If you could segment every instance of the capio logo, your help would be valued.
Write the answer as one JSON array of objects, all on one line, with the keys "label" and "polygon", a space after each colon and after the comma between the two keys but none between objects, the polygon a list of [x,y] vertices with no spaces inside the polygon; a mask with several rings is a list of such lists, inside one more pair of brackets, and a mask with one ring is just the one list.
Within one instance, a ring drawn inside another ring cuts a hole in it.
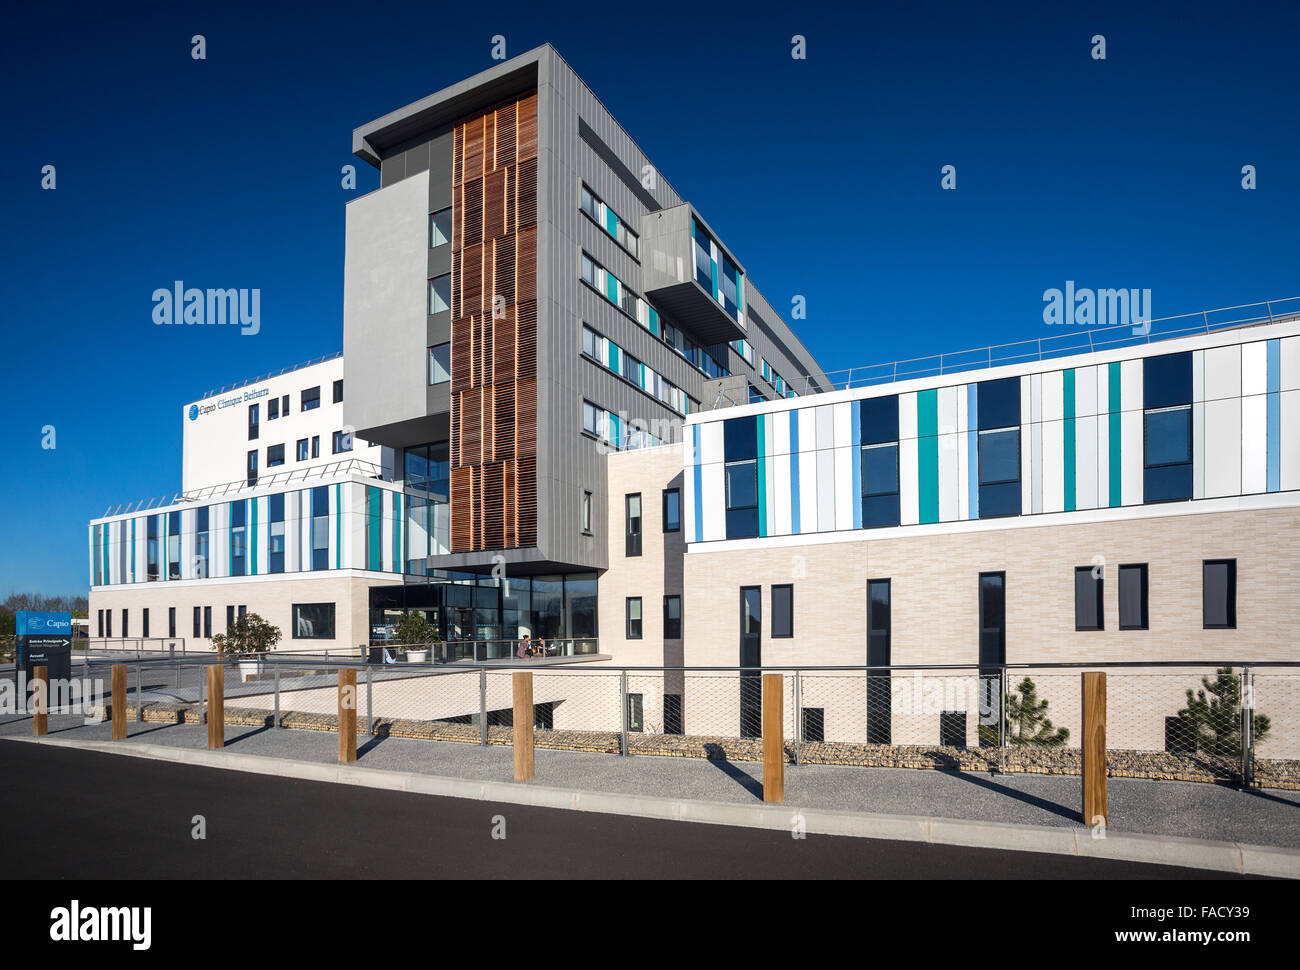
[{"label": "capio logo", "polygon": [[197,403],[190,406],[188,414],[189,420],[193,421],[196,420],[199,415],[199,409]]}]

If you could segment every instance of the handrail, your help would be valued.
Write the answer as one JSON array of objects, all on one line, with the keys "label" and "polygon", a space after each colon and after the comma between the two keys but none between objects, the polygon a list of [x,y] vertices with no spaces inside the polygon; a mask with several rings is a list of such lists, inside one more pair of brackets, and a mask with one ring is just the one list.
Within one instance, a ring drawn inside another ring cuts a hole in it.
[{"label": "handrail", "polygon": [[342,350],[283,368],[279,370],[218,388],[210,390],[197,400],[202,400],[265,380],[298,370],[342,356]]},{"label": "handrail", "polygon": [[[803,395],[813,394],[980,369],[1092,352],[1109,347],[1144,344],[1193,335],[1209,334],[1229,329],[1266,325],[1300,319],[1300,296],[1145,320],[1144,333],[1140,333],[1129,323],[1099,327],[1079,327],[1070,332],[1050,336],[885,363],[859,366],[825,373],[829,387],[809,375],[805,375]],[[1210,321],[1211,315],[1262,308],[1262,312],[1227,320]],[[1198,319],[1199,325],[1156,331],[1156,324]],[[954,358],[971,358],[965,361],[948,362]],[[1097,339],[1106,335],[1111,339]]]}]

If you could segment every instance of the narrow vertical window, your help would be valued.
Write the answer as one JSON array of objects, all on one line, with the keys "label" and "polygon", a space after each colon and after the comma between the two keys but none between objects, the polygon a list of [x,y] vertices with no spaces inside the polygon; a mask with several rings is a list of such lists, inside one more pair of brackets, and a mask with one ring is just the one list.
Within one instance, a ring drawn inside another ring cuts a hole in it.
[{"label": "narrow vertical window", "polygon": [[625,496],[626,539],[625,548],[625,555],[629,557],[641,556],[642,552],[642,524],[641,493],[633,493]]},{"label": "narrow vertical window", "polygon": [[1104,604],[1103,589],[1104,581],[1101,567],[1083,566],[1076,568],[1074,573],[1075,631],[1100,631],[1104,629]]}]

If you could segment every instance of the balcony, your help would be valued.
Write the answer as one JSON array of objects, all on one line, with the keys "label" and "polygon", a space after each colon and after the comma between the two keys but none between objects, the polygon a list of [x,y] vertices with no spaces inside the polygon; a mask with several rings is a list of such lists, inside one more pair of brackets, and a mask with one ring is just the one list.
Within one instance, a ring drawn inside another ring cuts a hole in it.
[{"label": "balcony", "polygon": [[738,262],[717,242],[717,238],[690,205],[684,204],[648,214],[641,219],[641,252],[643,268],[643,292],[654,305],[705,345],[724,344],[747,337],[744,313],[744,273]]}]

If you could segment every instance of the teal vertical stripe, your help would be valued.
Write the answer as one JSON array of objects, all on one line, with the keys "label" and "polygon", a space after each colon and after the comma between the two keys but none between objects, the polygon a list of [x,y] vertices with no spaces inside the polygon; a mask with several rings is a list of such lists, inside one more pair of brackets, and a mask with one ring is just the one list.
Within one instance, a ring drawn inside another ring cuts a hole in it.
[{"label": "teal vertical stripe", "polygon": [[939,518],[938,462],[939,444],[937,434],[937,389],[928,389],[917,393],[918,421],[918,468],[919,522],[924,523],[936,523]]},{"label": "teal vertical stripe", "polygon": [[606,230],[612,237],[617,238],[617,231],[618,219],[615,213],[606,206]]},{"label": "teal vertical stripe", "polygon": [[227,576],[233,575],[233,536],[234,532],[233,521],[233,507],[235,503],[232,502],[227,505],[227,516],[226,518],[228,541]]},{"label": "teal vertical stripe", "polygon": [[1119,362],[1109,363],[1108,387],[1109,411],[1109,507],[1119,507],[1122,501],[1121,432],[1121,403],[1120,366]]},{"label": "teal vertical stripe", "polygon": [[405,551],[403,545],[403,521],[404,523],[402,493],[393,491],[394,519],[394,563],[393,572],[403,572],[405,561]]},{"label": "teal vertical stripe", "polygon": [[335,569],[342,569],[341,553],[342,549],[341,534],[342,516],[341,493],[341,483],[336,483],[335,490],[335,498],[332,511],[335,519]]},{"label": "teal vertical stripe", "polygon": [[369,570],[376,571],[381,569],[381,548],[380,529],[382,518],[381,490],[373,486],[367,486],[367,497],[368,501],[367,516],[367,541],[368,547],[367,566]]},{"label": "teal vertical stripe", "polygon": [[757,489],[759,510],[758,515],[759,537],[766,537],[769,533],[767,522],[766,480],[765,441],[765,415],[758,415],[755,424],[757,436]]},{"label": "teal vertical stripe", "polygon": [[1064,371],[1063,391],[1064,435],[1064,511],[1074,511],[1076,506],[1076,487],[1075,474],[1076,450],[1075,389],[1076,371],[1072,368]]},{"label": "teal vertical stripe", "polygon": [[863,507],[861,474],[862,464],[861,431],[860,419],[861,415],[860,402],[854,401],[851,405],[851,450],[850,454],[852,466],[853,529],[862,529],[862,505]]},{"label": "teal vertical stripe", "polygon": [[131,560],[131,573],[129,581],[133,583],[137,581],[136,570],[136,519],[130,519],[131,525]]},{"label": "teal vertical stripe", "polygon": [[251,567],[248,575],[256,575],[258,571],[258,560],[257,556],[258,548],[257,530],[258,520],[258,510],[259,500],[255,498],[249,500],[250,512],[249,543],[249,551]]}]

